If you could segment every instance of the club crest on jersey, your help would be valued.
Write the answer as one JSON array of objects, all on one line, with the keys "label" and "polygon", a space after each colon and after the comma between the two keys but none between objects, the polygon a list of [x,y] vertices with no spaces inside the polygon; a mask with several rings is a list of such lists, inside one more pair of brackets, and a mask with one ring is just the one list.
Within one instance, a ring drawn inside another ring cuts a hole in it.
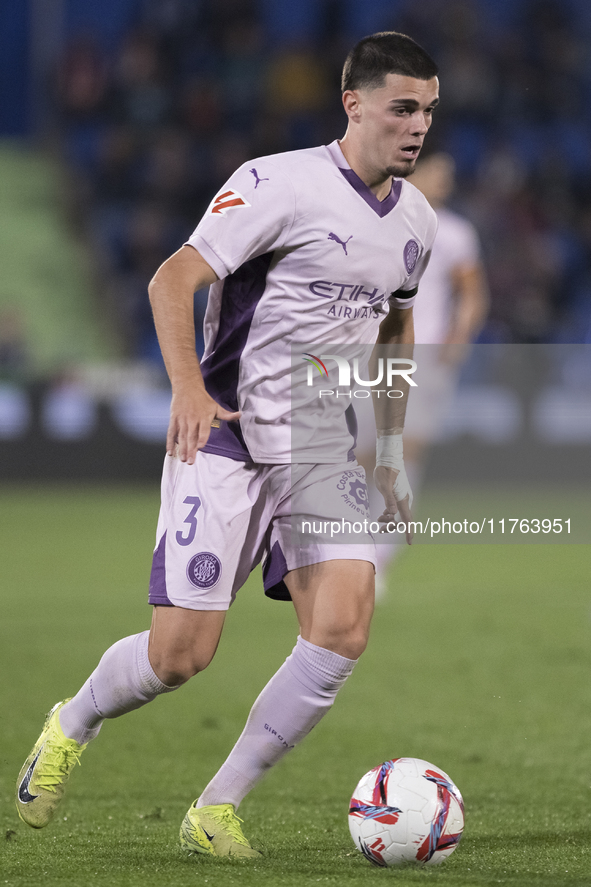
[{"label": "club crest on jersey", "polygon": [[225,215],[230,209],[252,206],[239,192],[229,189],[217,195],[211,203],[209,212],[212,214],[218,214]]},{"label": "club crest on jersey", "polygon": [[419,254],[419,245],[415,240],[411,239],[405,245],[403,254],[405,266],[408,274],[411,274],[416,265]]}]

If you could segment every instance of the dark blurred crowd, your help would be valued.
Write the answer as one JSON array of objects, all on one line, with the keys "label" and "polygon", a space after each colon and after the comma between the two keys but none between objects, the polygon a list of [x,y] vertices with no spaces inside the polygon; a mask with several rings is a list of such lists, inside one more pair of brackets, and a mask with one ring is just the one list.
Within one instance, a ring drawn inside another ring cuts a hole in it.
[{"label": "dark blurred crowd", "polygon": [[[108,53],[91,35],[72,34],[54,76],[53,96],[63,153],[72,171],[74,208],[100,256],[106,310],[114,312],[132,357],[160,361],[147,295],[147,284],[160,263],[183,244],[220,185],[243,162],[255,156],[329,142],[345,133],[346,119],[340,103],[339,77],[347,49],[364,33],[355,33],[361,0],[318,0],[305,4],[306,20],[291,28],[296,0],[144,0],[138,4],[135,26],[123,36],[116,51]],[[591,102],[591,4],[586,0],[401,0],[390,2],[363,0],[373,12],[372,29],[398,29],[415,38],[434,56],[441,68],[441,104],[428,139],[430,149],[447,149],[457,161],[459,186],[453,205],[475,222],[482,239],[492,295],[492,309],[480,340],[487,342],[591,342],[591,117],[587,109]],[[199,329],[204,311],[204,293],[199,293],[194,304]]]}]

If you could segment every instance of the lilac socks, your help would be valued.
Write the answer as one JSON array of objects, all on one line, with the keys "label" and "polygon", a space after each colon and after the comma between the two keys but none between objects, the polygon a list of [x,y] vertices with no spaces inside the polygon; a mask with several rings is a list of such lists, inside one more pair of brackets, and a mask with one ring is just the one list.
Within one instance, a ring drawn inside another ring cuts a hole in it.
[{"label": "lilac socks", "polygon": [[357,660],[351,660],[298,638],[294,651],[263,690],[255,702],[243,732],[224,764],[205,789],[197,803],[198,807],[212,804],[231,803],[236,807],[267,771],[308,734],[332,706],[338,691],[352,671]]},{"label": "lilac socks", "polygon": [[76,695],[59,712],[60,725],[65,736],[83,744],[96,737],[102,725],[104,719],[117,717],[125,713],[139,708],[162,693],[169,692],[178,688],[167,686],[161,682],[151,667],[148,656],[149,631],[121,639],[105,652],[96,669]]},{"label": "lilac socks", "polygon": [[[199,798],[198,806],[213,804],[232,803],[237,807],[246,794],[257,784],[264,774],[309,733],[331,707],[338,691],[357,663],[299,638],[292,653],[263,690],[255,702],[243,732],[226,761]],[[162,683],[152,669],[148,657],[149,631],[119,641],[106,651],[95,670],[74,698],[60,710],[60,724],[65,735],[83,744],[96,737],[105,719],[117,717],[142,706],[160,694],[176,689]]]}]

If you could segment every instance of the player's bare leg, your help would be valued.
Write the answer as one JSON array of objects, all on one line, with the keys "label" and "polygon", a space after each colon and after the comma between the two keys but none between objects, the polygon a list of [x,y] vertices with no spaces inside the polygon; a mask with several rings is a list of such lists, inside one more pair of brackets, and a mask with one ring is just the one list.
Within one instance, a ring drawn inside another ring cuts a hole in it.
[{"label": "player's bare leg", "polygon": [[[352,671],[367,642],[374,601],[374,566],[367,561],[350,560],[326,562],[290,571],[285,578],[295,606],[301,628],[301,634],[291,655],[262,691],[254,704],[243,732],[224,764],[188,812],[181,829],[181,843],[190,850],[211,853],[206,837],[210,813],[218,811],[233,814],[243,798],[272,766],[305,737],[330,709],[338,691]],[[255,855],[248,844],[248,849],[235,855]],[[215,833],[215,821],[210,827]]]},{"label": "player's bare leg", "polygon": [[225,620],[226,611],[210,610],[191,610],[178,607],[155,606],[153,612],[148,649],[150,662],[155,672],[163,683],[172,686],[184,683],[191,677],[204,669],[210,664],[217,649]]},{"label": "player's bare leg", "polygon": [[208,665],[216,651],[225,616],[225,611],[194,611],[171,607],[155,607],[152,629],[120,640],[106,651],[95,670],[74,698],[57,704],[48,715],[43,731],[20,772],[17,783],[16,805],[21,819],[37,829],[50,823],[62,798],[72,770],[89,741],[97,736],[105,719],[114,718],[140,707],[163,693],[172,691]]},{"label": "player's bare leg", "polygon": [[369,561],[355,560],[332,560],[294,570],[286,575],[285,580],[293,600],[300,626],[301,637],[312,644],[355,661],[364,651],[368,641],[370,625],[374,607],[374,567]]}]

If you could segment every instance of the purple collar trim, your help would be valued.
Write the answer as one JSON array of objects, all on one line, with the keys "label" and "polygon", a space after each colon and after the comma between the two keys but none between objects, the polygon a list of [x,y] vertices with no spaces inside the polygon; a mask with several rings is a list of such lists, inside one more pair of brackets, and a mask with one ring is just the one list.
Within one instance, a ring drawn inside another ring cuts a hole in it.
[{"label": "purple collar trim", "polygon": [[393,179],[390,192],[384,200],[380,201],[370,189],[348,164],[340,147],[338,140],[336,140],[326,147],[333,160],[344,177],[355,190],[380,217],[386,216],[397,204],[401,194],[402,180]]}]

